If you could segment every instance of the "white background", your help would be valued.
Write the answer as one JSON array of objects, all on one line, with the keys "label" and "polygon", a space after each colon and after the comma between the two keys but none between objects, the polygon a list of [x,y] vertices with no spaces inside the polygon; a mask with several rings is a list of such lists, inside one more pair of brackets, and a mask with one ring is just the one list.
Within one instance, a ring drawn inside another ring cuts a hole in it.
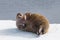
[{"label": "white background", "polygon": [[29,32],[25,32],[17,29],[17,28],[15,23],[17,22],[10,20],[0,20],[0,40],[60,40],[60,24],[50,24],[49,30],[46,34],[38,36],[36,34]]}]

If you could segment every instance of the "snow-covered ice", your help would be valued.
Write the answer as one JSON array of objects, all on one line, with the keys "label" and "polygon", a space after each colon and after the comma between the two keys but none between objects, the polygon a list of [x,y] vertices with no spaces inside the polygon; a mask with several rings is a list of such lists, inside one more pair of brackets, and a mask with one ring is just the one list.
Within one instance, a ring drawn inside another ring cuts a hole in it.
[{"label": "snow-covered ice", "polygon": [[22,31],[17,29],[16,24],[16,22],[12,20],[0,20],[0,40],[60,40],[60,24],[50,24],[49,32],[43,35],[40,35],[39,38],[36,34],[28,32]]}]

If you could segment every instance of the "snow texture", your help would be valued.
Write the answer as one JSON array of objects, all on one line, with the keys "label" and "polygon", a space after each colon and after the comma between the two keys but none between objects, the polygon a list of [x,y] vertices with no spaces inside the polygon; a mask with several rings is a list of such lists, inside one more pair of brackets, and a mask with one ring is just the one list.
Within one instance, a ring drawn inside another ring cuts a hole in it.
[{"label": "snow texture", "polygon": [[29,32],[22,31],[17,29],[16,24],[16,22],[12,20],[0,20],[0,40],[60,40],[60,24],[50,24],[50,27],[48,33],[47,33],[43,35],[37,36],[36,34]]}]

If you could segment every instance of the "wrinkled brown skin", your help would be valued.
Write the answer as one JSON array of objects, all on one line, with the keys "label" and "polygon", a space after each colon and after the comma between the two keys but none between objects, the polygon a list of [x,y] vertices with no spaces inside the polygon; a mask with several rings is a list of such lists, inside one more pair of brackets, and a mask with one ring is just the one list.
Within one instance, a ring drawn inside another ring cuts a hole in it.
[{"label": "wrinkled brown skin", "polygon": [[26,20],[24,15],[20,13],[19,12],[16,16],[16,25],[19,30],[24,30],[25,25],[24,27],[23,24],[25,24],[25,20]]},{"label": "wrinkled brown skin", "polygon": [[[47,33],[49,28],[49,23],[47,19],[47,18],[40,14],[35,13],[33,14],[29,13],[25,13],[24,16],[23,18],[19,18],[18,17],[17,15],[16,18],[16,24],[18,28],[19,29],[27,31],[36,33],[37,35],[41,35]],[[19,26],[19,24],[23,24],[24,22],[25,26],[23,27],[24,26]],[[21,20],[17,20],[20,19],[21,19]],[[24,20],[24,18],[26,17],[25,18]],[[20,21],[21,21],[21,22],[20,23]],[[23,19],[23,21],[22,20]]]}]

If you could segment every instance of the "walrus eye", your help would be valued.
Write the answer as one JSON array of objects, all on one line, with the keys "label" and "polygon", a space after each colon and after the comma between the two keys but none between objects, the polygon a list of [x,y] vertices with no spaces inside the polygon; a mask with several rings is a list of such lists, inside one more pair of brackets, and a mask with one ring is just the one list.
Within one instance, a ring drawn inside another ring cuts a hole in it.
[{"label": "walrus eye", "polygon": [[18,12],[17,17],[18,15],[23,16],[23,14],[19,13]]},{"label": "walrus eye", "polygon": [[17,18],[23,18],[23,14],[19,13],[17,14]]}]

